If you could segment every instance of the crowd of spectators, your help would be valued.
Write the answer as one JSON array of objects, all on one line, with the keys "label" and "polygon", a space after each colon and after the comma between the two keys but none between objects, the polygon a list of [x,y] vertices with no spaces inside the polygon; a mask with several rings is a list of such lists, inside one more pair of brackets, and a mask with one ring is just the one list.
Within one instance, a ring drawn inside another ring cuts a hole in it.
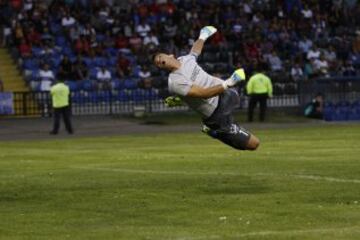
[{"label": "crowd of spectators", "polygon": [[204,69],[213,74],[226,77],[233,69],[242,66],[249,75],[260,65],[267,68],[275,83],[285,84],[307,81],[316,77],[343,76],[352,76],[359,75],[360,65],[360,4],[355,0],[190,0],[76,0],[0,0],[0,26],[2,30],[0,44],[17,50],[22,65],[30,74],[30,83],[34,90],[48,90],[52,81],[57,77],[72,81],[90,81],[93,89],[112,89],[120,86],[122,81],[129,80],[136,82],[136,86],[142,88],[166,88],[165,74],[156,69],[151,62],[152,53],[161,50],[178,56],[188,53],[201,28],[206,25],[215,25],[219,30],[208,42],[199,60]]}]

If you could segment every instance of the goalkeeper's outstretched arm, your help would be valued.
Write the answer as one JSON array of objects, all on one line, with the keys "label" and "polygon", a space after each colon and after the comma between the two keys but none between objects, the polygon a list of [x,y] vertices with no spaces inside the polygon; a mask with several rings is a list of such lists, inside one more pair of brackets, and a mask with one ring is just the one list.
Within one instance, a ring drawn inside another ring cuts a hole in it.
[{"label": "goalkeeper's outstretched arm", "polygon": [[196,54],[198,56],[201,54],[205,41],[211,36],[215,33],[216,33],[217,29],[215,27],[211,26],[206,26],[201,29],[199,38],[195,41],[192,47],[191,52]]}]

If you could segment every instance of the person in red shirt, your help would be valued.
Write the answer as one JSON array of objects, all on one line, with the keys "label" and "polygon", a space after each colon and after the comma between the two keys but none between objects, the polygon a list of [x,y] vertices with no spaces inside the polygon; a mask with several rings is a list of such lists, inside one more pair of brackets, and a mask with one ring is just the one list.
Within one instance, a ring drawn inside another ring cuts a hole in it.
[{"label": "person in red shirt", "polygon": [[21,42],[21,43],[18,48],[19,48],[19,51],[22,58],[26,58],[31,57],[32,53],[32,48],[30,44],[25,41],[27,40],[23,39]]},{"label": "person in red shirt", "polygon": [[116,36],[115,44],[116,48],[121,49],[128,49],[129,47],[129,41],[127,37],[121,32],[119,32],[117,38]]},{"label": "person in red shirt", "polygon": [[26,36],[27,41],[32,45],[39,46],[41,45],[41,35],[36,31],[34,27],[31,27],[29,31]]},{"label": "person in red shirt", "polygon": [[130,61],[121,54],[120,54],[118,58],[117,65],[117,73],[118,77],[122,78],[130,75],[131,72]]}]

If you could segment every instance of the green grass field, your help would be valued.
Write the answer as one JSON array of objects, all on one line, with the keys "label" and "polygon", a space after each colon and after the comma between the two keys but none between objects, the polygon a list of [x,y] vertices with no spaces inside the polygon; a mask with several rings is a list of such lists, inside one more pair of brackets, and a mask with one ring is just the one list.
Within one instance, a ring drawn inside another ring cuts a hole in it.
[{"label": "green grass field", "polygon": [[69,139],[46,141],[0,142],[0,240],[65,239],[78,240],[93,239],[106,240],[117,239],[131,240],[135,239],[209,240],[259,239],[274,240],[304,240],[308,239],[325,240],[360,240],[360,125],[322,125],[303,128],[254,130],[263,143],[257,152],[244,152],[236,151],[200,133],[162,134],[122,136],[107,138]]}]

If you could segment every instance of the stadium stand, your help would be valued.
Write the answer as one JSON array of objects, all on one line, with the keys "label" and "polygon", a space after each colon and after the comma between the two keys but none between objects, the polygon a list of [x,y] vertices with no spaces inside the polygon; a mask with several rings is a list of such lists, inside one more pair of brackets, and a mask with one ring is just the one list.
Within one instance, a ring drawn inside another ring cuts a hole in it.
[{"label": "stadium stand", "polygon": [[[360,76],[360,7],[355,0],[336,1],[328,0],[310,1],[292,0],[227,0],[211,1],[199,0],[195,1],[185,0],[130,0],[126,1],[100,0],[95,1],[85,0],[74,1],[70,0],[0,0],[0,23],[2,30],[1,44],[11,49],[13,56],[17,58],[26,77],[26,81],[33,91],[47,90],[40,77],[43,65],[47,64],[55,76],[65,78],[72,91],[81,92],[73,96],[87,95],[91,97],[93,90],[104,90],[104,85],[98,77],[99,69],[106,68],[112,78],[105,86],[112,91],[122,100],[136,99],[141,89],[153,89],[151,93],[160,95],[166,91],[166,76],[151,65],[151,54],[160,49],[178,56],[188,52],[200,28],[205,25],[216,25],[220,30],[205,47],[204,52],[199,59],[200,64],[209,72],[220,77],[227,77],[232,70],[240,66],[244,67],[249,75],[260,65],[266,66],[273,81],[275,95],[294,94],[298,91],[297,83],[309,81],[317,77],[352,76]],[[97,94],[94,101],[107,99]],[[345,115],[354,118],[357,111]]]}]

